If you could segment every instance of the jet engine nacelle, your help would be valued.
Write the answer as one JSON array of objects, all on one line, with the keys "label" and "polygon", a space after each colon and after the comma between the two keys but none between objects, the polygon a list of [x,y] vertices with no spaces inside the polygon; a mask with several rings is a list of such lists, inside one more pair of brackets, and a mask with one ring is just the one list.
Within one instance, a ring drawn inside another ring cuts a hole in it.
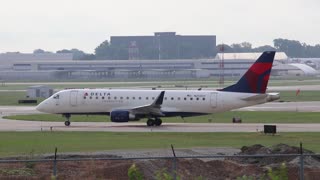
[{"label": "jet engine nacelle", "polygon": [[110,114],[111,121],[114,122],[126,122],[136,120],[136,116],[135,115],[130,113],[129,111],[123,110],[115,110],[117,111],[112,111]]}]

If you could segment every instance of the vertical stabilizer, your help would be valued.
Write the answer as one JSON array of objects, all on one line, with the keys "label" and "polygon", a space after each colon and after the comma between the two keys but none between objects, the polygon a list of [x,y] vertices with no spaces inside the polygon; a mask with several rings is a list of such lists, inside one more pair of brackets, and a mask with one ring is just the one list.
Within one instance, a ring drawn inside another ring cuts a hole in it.
[{"label": "vertical stabilizer", "polygon": [[236,84],[227,87],[221,90],[222,91],[234,92],[249,93],[265,93],[268,83],[275,55],[276,51],[265,51],[257,60],[248,70],[241,78]]}]

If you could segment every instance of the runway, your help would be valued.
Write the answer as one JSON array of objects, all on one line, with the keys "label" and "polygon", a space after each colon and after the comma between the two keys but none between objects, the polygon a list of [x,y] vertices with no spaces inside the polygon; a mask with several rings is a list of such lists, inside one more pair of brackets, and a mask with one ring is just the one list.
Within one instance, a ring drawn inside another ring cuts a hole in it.
[{"label": "runway", "polygon": [[264,104],[247,107],[235,110],[236,111],[278,111],[297,112],[320,112],[320,101],[309,101],[305,102],[272,102]]},{"label": "runway", "polygon": [[[247,124],[208,123],[164,123],[159,127],[148,127],[143,123],[121,123],[99,122],[72,122],[71,126],[69,127],[64,126],[63,122],[50,122],[28,121],[5,120],[1,120],[0,131],[70,131],[101,132],[259,132],[263,131],[264,124],[253,123]],[[320,124],[272,124],[277,126],[277,132],[320,132]]]},{"label": "runway", "polygon": [[[3,116],[23,114],[31,114],[40,113],[35,110],[35,107],[21,106],[0,106],[0,131],[85,131],[122,132],[258,132],[263,131],[263,126],[266,124],[256,123],[241,124],[221,123],[163,123],[163,125],[159,127],[147,127],[143,122],[125,123],[97,122],[72,122],[70,127],[65,127],[63,122],[48,122],[30,121],[10,120],[2,119]],[[289,102],[283,103],[273,102],[260,105],[239,109],[236,111],[288,111],[311,112],[320,112],[320,102]],[[278,132],[320,132],[320,124],[275,124]]]}]

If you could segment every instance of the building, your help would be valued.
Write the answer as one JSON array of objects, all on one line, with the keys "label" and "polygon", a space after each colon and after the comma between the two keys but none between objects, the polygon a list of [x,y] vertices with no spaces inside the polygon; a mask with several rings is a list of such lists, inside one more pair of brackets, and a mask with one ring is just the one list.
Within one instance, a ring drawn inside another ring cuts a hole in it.
[{"label": "building", "polygon": [[305,64],[299,63],[291,63],[287,64],[280,64],[277,66],[273,68],[273,75],[284,76],[314,76],[319,74],[319,72],[312,67]]},{"label": "building", "polygon": [[[259,52],[252,52],[248,53],[218,53],[216,57],[216,59],[221,59],[223,58],[225,60],[255,60],[263,53]],[[275,57],[275,61],[283,62],[287,63],[289,58],[288,57],[285,52],[276,52]]]},{"label": "building", "polygon": [[6,62],[9,61],[15,61],[34,60],[45,61],[50,60],[72,60],[73,58],[73,54],[71,53],[25,53],[13,52],[15,53],[10,52],[8,53],[0,53],[0,63]]},{"label": "building", "polygon": [[38,85],[36,86],[32,86],[27,89],[27,97],[30,98],[46,98],[50,97],[53,93],[53,89],[47,86],[43,85]]},{"label": "building", "polygon": [[112,47],[118,49],[121,55],[114,57],[114,59],[121,59],[125,60],[132,59],[147,59],[151,60],[160,59],[189,59],[210,58],[214,58],[216,54],[216,36],[212,35],[205,36],[201,36],[197,35],[193,36],[178,35],[174,32],[157,32],[152,36],[112,36],[110,41]]},{"label": "building", "polygon": [[[106,80],[104,81],[120,79],[122,80],[131,79],[186,79],[220,77],[223,73],[223,77],[229,78],[232,77],[237,78],[243,75],[261,54],[262,53],[252,53],[244,55],[234,54],[230,55],[226,52],[224,55],[220,54],[214,59],[177,59],[173,60],[169,59],[155,60],[97,60],[91,61],[77,60],[69,61],[71,60],[33,61],[26,61],[12,62],[4,69],[0,70],[0,79],[5,80],[63,80]],[[316,75],[314,71],[309,69],[312,68],[308,66],[292,65],[288,66],[287,59],[285,54],[279,53],[281,55],[276,55],[272,75],[279,76],[289,75],[294,76],[299,72],[306,72],[298,74],[305,75]],[[225,57],[223,61],[223,66],[221,66],[223,56]],[[233,59],[230,57],[238,57]],[[296,71],[298,67],[300,70]]]}]

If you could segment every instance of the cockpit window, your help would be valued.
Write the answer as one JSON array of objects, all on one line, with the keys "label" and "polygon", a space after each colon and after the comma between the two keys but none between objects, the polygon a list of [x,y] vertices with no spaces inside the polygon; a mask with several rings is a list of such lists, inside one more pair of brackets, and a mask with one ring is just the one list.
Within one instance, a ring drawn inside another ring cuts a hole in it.
[{"label": "cockpit window", "polygon": [[59,99],[59,94],[55,95],[54,94],[53,99]]}]

